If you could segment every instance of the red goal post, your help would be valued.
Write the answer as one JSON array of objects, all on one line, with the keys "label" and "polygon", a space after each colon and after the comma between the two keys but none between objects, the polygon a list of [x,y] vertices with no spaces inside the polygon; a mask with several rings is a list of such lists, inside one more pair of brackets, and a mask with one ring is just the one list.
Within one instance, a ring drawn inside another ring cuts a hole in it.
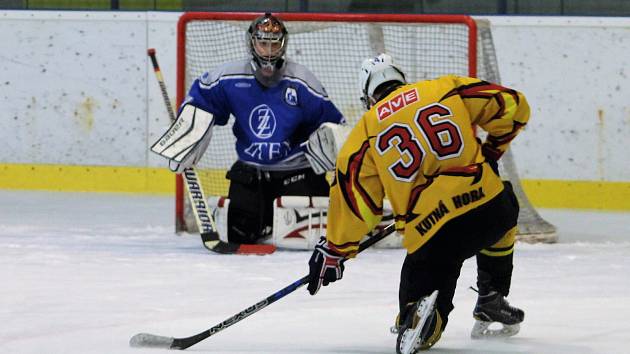
[{"label": "red goal post", "polygon": [[[364,113],[359,98],[358,73],[362,60],[381,52],[387,52],[406,73],[409,81],[433,78],[448,74],[477,77],[499,83],[499,77],[488,23],[463,15],[343,14],[313,13],[275,13],[285,22],[289,36],[286,56],[310,69],[326,88],[331,99],[352,125]],[[208,12],[188,12],[180,17],[177,30],[177,104],[180,105],[195,78],[225,62],[244,58],[248,55],[245,39],[245,33],[251,21],[262,13]],[[226,196],[228,183],[224,174],[235,160],[234,141],[230,123],[224,127],[214,127],[212,141],[197,168],[204,189],[209,196]],[[178,231],[191,230],[194,224],[185,196],[182,180],[178,177],[176,181],[176,227]],[[482,27],[486,29],[485,36],[479,31]]]}]

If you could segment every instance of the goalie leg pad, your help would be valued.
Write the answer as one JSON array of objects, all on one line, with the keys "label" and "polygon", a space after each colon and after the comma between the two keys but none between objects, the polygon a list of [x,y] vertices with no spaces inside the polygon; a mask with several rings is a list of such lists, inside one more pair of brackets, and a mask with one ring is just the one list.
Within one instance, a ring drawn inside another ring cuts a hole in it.
[{"label": "goalie leg pad", "polygon": [[[319,196],[282,196],[275,199],[273,217],[273,244],[281,248],[301,250],[313,250],[318,241],[319,237],[326,234],[327,216],[329,197]],[[402,248],[402,235],[393,233],[374,245],[375,248]],[[383,228],[390,224],[393,219],[391,207],[387,201],[384,205],[384,216],[377,228]]]},{"label": "goalie leg pad", "polygon": [[281,248],[301,250],[309,250],[314,248],[320,237],[325,234],[326,223],[327,215],[328,197],[290,196],[283,196],[276,199],[274,203],[274,212],[273,241],[276,246]]}]

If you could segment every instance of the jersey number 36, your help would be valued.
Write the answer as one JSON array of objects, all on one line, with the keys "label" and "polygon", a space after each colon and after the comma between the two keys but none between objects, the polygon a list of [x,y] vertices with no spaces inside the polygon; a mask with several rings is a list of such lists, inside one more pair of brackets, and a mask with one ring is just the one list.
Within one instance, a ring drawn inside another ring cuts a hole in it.
[{"label": "jersey number 36", "polygon": [[[464,146],[460,127],[447,117],[452,117],[452,113],[449,108],[438,103],[434,103],[417,110],[413,121],[427,143],[432,154],[439,160],[443,160],[460,156]],[[382,155],[392,148],[396,148],[402,157],[390,165],[388,169],[395,179],[406,182],[413,181],[416,173],[421,165],[426,154],[416,135],[408,124],[398,122],[391,125],[377,136],[376,147],[378,153]]]}]

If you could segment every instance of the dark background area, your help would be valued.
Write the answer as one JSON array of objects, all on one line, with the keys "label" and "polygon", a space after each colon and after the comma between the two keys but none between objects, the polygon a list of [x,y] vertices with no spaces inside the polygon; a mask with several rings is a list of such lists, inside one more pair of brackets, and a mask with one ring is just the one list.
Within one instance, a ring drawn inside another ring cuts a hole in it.
[{"label": "dark background area", "polygon": [[171,11],[202,11],[309,12],[366,13],[444,14],[495,15],[555,15],[578,16],[630,16],[630,1],[626,0],[456,0],[345,0],[180,0],[0,0],[0,9],[59,10],[72,10]]}]

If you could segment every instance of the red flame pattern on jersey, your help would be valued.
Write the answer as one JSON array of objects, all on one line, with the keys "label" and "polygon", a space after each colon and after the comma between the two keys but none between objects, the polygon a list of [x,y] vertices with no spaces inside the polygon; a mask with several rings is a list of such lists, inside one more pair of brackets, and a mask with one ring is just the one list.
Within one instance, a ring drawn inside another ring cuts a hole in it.
[{"label": "red flame pattern on jersey", "polygon": [[347,204],[355,215],[361,220],[365,221],[359,209],[358,201],[356,200],[354,191],[358,192],[362,200],[370,209],[374,215],[382,215],[382,208],[378,207],[376,203],[372,200],[366,190],[359,184],[359,177],[362,164],[369,147],[369,142],[365,141],[357,152],[352,155],[351,156],[348,164],[347,173],[345,174],[338,170],[338,178],[341,191]]}]

